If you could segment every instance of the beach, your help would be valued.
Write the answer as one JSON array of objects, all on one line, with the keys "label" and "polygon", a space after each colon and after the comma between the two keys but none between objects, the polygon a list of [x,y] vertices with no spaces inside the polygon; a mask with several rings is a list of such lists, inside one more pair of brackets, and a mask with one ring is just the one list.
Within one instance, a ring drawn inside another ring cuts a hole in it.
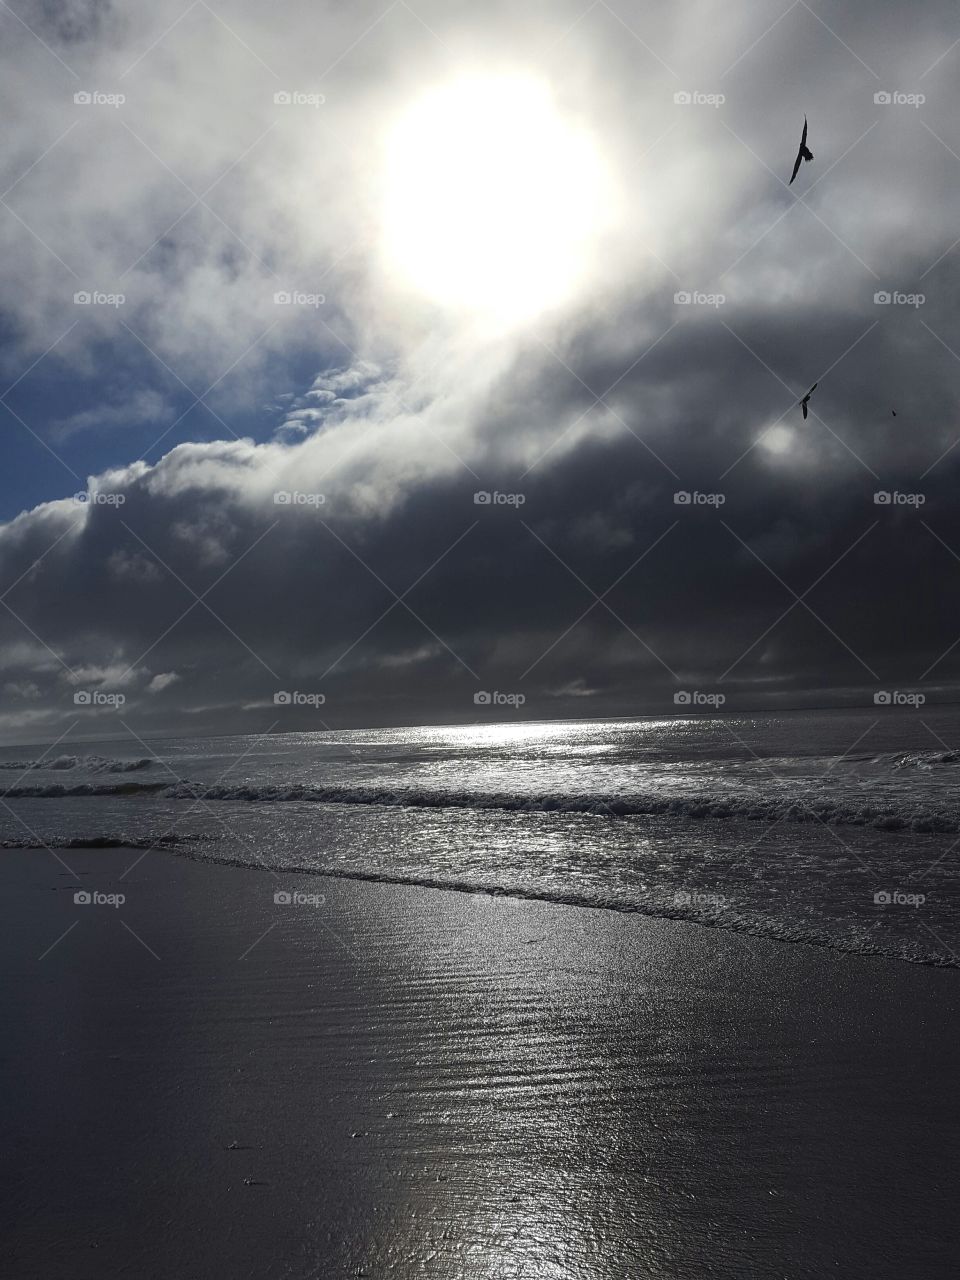
[{"label": "beach", "polygon": [[945,1277],[955,1274],[957,1177],[949,1153],[957,1149],[960,988],[955,970],[842,953],[682,922],[517,898],[212,865],[153,849],[6,850],[2,855],[5,1149],[2,1275],[17,1278],[360,1277],[510,1278],[771,1277]]}]

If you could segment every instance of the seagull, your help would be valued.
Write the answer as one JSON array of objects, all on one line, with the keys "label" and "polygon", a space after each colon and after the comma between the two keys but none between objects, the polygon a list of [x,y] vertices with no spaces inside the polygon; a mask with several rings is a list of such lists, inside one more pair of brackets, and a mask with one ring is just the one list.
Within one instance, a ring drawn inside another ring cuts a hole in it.
[{"label": "seagull", "polygon": [[803,418],[806,420],[808,416],[808,411],[807,406],[814,390],[816,390],[818,383],[814,383],[804,398],[799,402],[802,409]]},{"label": "seagull", "polygon": [[809,151],[806,145],[808,128],[807,119],[805,115],[802,137],[789,184],[790,186],[795,179],[799,170],[802,161],[812,161],[814,158],[813,153]]}]

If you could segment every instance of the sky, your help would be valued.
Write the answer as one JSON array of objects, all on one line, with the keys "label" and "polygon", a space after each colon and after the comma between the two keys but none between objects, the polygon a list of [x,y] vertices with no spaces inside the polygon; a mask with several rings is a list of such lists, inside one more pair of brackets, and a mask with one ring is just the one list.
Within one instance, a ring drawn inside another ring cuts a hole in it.
[{"label": "sky", "polygon": [[[960,411],[960,131],[960,15],[944,0],[910,8],[887,2],[617,4],[285,3],[281,8],[237,0],[126,7],[94,0],[16,0],[0,5],[0,96],[7,125],[0,147],[0,738],[45,743],[60,737],[213,733],[524,718],[662,715],[716,707],[893,706],[907,696],[954,700],[960,679]],[[789,182],[805,114],[813,159]],[[797,401],[816,383],[805,420]]]}]

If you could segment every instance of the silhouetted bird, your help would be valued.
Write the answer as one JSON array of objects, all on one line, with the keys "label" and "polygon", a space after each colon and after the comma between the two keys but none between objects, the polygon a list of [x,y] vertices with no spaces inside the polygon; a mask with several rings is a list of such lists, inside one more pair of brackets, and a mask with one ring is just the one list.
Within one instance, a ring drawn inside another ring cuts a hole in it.
[{"label": "silhouetted bird", "polygon": [[802,136],[789,185],[791,185],[795,179],[803,161],[811,162],[814,158],[813,153],[806,147],[808,128],[807,119],[805,115]]},{"label": "silhouetted bird", "polygon": [[892,416],[896,417],[897,415],[896,411],[894,410],[892,410]]},{"label": "silhouetted bird", "polygon": [[803,399],[799,402],[802,410],[803,418],[806,420],[808,416],[808,410],[807,406],[814,390],[816,390],[818,383],[815,383],[811,388]]}]

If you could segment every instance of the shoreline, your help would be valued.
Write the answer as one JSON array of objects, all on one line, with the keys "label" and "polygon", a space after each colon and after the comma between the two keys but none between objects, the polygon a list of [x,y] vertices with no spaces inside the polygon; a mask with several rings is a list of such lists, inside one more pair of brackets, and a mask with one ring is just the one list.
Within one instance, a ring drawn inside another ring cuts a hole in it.
[{"label": "shoreline", "polygon": [[398,886],[565,907],[594,911],[606,911],[703,929],[723,931],[780,945],[801,946],[834,953],[838,957],[853,957],[879,959],[937,969],[960,970],[960,956],[894,954],[877,947],[850,944],[822,935],[776,933],[759,925],[742,925],[735,921],[692,918],[681,913],[670,914],[669,910],[646,910],[644,906],[615,899],[591,900],[585,895],[550,896],[513,887],[506,889],[496,886],[449,881],[438,878],[403,876],[391,877],[387,871],[368,872],[338,868],[286,865],[277,869],[236,858],[205,857],[195,851],[189,841],[168,850],[147,845],[146,852],[167,852],[194,862],[278,876],[296,876]]}]

